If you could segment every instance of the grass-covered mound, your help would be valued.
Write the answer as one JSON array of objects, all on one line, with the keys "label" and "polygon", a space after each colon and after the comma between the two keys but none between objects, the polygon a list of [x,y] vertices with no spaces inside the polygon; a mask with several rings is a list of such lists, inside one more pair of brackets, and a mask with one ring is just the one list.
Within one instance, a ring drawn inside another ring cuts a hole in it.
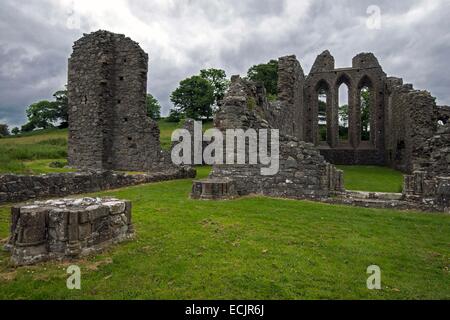
[{"label": "grass-covered mound", "polygon": [[[113,247],[108,252],[79,261],[65,264],[53,262],[30,267],[12,268],[8,266],[8,253],[0,252],[0,299],[269,299],[319,299],[323,298],[342,299],[450,299],[449,249],[450,233],[450,215],[411,213],[331,205],[302,201],[249,197],[231,201],[195,201],[188,198],[192,180],[179,180],[145,185],[95,194],[115,196],[133,201],[133,218],[137,234],[136,240]],[[70,291],[66,287],[66,267],[75,263],[82,267],[81,290]],[[366,288],[367,267],[374,264],[380,266],[382,274],[382,290],[372,292]],[[0,239],[8,236],[9,207],[0,207]],[[205,177],[209,170],[201,168],[200,176]]]}]

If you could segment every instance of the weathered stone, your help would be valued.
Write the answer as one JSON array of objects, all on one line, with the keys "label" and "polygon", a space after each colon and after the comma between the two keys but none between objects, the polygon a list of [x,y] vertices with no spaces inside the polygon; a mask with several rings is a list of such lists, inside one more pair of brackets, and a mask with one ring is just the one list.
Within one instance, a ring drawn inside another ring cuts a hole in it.
[{"label": "weathered stone", "polygon": [[[319,198],[326,197],[334,191],[343,189],[342,173],[325,161],[313,144],[298,142],[296,137],[289,136],[280,133],[280,165],[279,172],[271,176],[265,176],[261,174],[262,165],[258,164],[232,165],[214,165],[210,177],[210,181],[227,178],[233,180],[238,195],[259,194],[295,198]],[[252,83],[234,76],[231,85],[215,118],[215,126],[223,132],[227,129],[245,129],[252,128],[257,130],[263,128],[266,123],[272,130],[273,126],[274,114],[268,113],[270,107],[267,103],[267,99],[265,95],[265,90]],[[251,113],[243,106],[235,103],[243,100],[256,102]],[[203,185],[196,181],[193,186],[193,194],[199,194],[203,189]],[[246,114],[247,122],[242,122],[242,114]],[[327,183],[321,183],[322,179]],[[247,147],[245,152],[249,152]]]},{"label": "weathered stone", "polygon": [[[111,243],[115,243],[130,239],[133,235],[133,230],[131,222],[131,206],[126,202],[111,198],[83,198],[81,199],[67,199],[43,201],[39,201],[22,206],[14,207],[11,212],[12,219],[11,232],[6,248],[11,252],[11,261],[16,265],[26,265],[52,259],[76,258],[92,252],[100,251]],[[85,221],[88,216],[90,221]],[[87,210],[88,214],[84,214]]]},{"label": "weathered stone", "polygon": [[85,35],[74,44],[72,54],[69,60],[68,83],[69,117],[69,134],[68,157],[70,166],[81,169],[139,171],[148,171],[173,166],[167,153],[162,151],[160,145],[160,133],[157,123],[148,117],[146,113],[146,100],[148,56],[137,43],[123,35],[101,30],[90,34]]},{"label": "weathered stone", "polygon": [[194,180],[191,194],[191,198],[195,199],[210,200],[218,200],[231,199],[237,196],[233,179],[223,178],[225,179],[211,179],[195,181]]}]

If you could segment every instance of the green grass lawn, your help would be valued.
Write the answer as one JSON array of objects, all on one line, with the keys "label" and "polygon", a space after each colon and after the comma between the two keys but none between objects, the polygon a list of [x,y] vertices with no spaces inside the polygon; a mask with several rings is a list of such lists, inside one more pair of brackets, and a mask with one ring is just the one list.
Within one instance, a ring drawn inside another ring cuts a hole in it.
[{"label": "green grass lawn", "polygon": [[385,192],[401,192],[403,184],[403,173],[400,172],[387,167],[373,166],[343,166],[341,164],[338,168],[344,171],[344,178],[345,188],[348,190],[368,191]]},{"label": "green grass lawn", "polygon": [[[137,235],[136,240],[117,245],[106,252],[72,263],[51,262],[29,267],[12,268],[8,263],[8,253],[0,252],[0,299],[285,299],[450,299],[450,215],[429,214],[360,208],[300,201],[275,199],[260,197],[248,197],[230,201],[197,201],[188,199],[192,180],[178,180],[139,186],[94,194],[115,196],[133,201],[133,219]],[[75,263],[81,267],[82,274],[81,291],[66,290],[66,267]],[[382,290],[372,292],[366,288],[367,267],[374,264],[380,266],[382,274]],[[9,206],[0,207],[0,240],[8,236]],[[199,177],[206,177],[209,168],[200,168]]]}]

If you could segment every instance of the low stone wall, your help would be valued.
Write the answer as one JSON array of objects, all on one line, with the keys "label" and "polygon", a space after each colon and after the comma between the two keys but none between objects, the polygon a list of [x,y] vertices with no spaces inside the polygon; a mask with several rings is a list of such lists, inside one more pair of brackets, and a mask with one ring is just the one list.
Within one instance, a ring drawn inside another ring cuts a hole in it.
[{"label": "low stone wall", "polygon": [[128,174],[119,172],[107,171],[100,171],[50,174],[33,176],[27,175],[17,175],[9,174],[0,176],[0,204],[11,202],[25,201],[30,199],[66,196],[66,195],[86,193],[118,188],[147,183],[177,179],[194,178],[196,174],[195,170],[189,167],[181,167],[179,168],[154,173],[136,174]]},{"label": "low stone wall", "polygon": [[404,190],[405,198],[409,201],[414,202],[423,209],[450,213],[450,177],[438,177],[440,176],[433,177],[427,176],[426,172],[420,171],[416,171],[411,175],[406,175],[404,179]]},{"label": "low stone wall", "polygon": [[69,199],[38,201],[25,205],[13,207],[11,211],[11,233],[5,249],[11,252],[11,262],[16,265],[27,265],[53,259],[75,258],[99,251],[111,244],[118,243],[131,238],[134,234],[131,219],[131,202],[123,201],[113,198],[84,198],[82,199]]}]

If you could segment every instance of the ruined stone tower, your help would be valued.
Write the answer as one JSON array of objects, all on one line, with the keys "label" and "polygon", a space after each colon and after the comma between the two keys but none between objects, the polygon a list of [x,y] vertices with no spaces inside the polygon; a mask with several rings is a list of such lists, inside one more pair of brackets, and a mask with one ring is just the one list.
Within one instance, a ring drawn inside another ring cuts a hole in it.
[{"label": "ruined stone tower", "polygon": [[145,104],[147,83],[148,57],[138,44],[125,36],[105,31],[98,31],[87,35],[76,41],[73,47],[73,52],[69,60],[68,85],[69,111],[69,148],[68,153],[69,165],[78,168],[143,171],[151,168],[160,161],[161,153],[159,138],[159,130],[157,124],[146,116]]}]

